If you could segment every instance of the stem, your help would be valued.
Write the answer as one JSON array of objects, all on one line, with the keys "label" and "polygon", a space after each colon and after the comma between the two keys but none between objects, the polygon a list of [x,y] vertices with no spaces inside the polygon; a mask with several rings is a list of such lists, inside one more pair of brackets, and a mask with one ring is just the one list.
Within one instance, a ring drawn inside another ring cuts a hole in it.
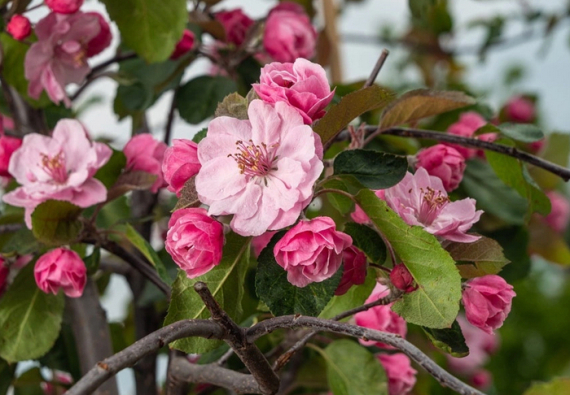
[{"label": "stem", "polygon": [[174,120],[176,108],[176,96],[177,90],[176,88],[173,92],[173,96],[171,102],[168,114],[167,119],[165,130],[164,140],[163,140],[166,145],[170,145],[170,143],[172,131]]},{"label": "stem", "polygon": [[388,56],[389,55],[389,51],[387,49],[383,49],[383,50],[378,59],[369,77],[363,86],[363,88],[365,88],[371,86],[375,81]]}]

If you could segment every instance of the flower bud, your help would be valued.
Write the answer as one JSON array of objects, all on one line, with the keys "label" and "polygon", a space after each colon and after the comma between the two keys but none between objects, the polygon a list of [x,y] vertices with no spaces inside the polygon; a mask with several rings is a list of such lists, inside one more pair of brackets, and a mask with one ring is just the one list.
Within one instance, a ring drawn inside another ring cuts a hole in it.
[{"label": "flower bud", "polygon": [[343,295],[354,285],[359,285],[365,282],[367,271],[367,259],[365,254],[360,250],[353,246],[350,246],[343,251],[343,274],[339,284],[335,292],[335,295]]},{"label": "flower bud", "polygon": [[57,13],[64,14],[72,14],[78,11],[83,4],[84,0],[44,0],[46,5],[53,11]]},{"label": "flower bud", "polygon": [[108,23],[102,15],[96,12],[88,12],[84,14],[97,17],[98,19],[100,29],[98,34],[87,42],[86,53],[87,57],[91,57],[96,55],[100,53],[110,45],[112,40],[112,33],[110,27]]},{"label": "flower bud", "polygon": [[7,282],[9,273],[9,269],[6,265],[4,258],[0,256],[0,297],[1,297],[5,290],[7,286]]},{"label": "flower bud", "polygon": [[197,144],[190,140],[180,139],[174,139],[172,147],[167,148],[164,154],[164,158],[162,164],[162,170],[165,180],[168,185],[167,190],[176,193],[178,197],[184,185],[189,179],[197,174],[201,167],[197,153]]},{"label": "flower bud", "polygon": [[407,293],[414,291],[417,287],[414,283],[414,279],[411,274],[407,268],[403,263],[395,265],[390,274],[390,279],[393,285],[397,288]]},{"label": "flower bud", "polygon": [[57,248],[41,256],[36,263],[34,270],[34,274],[37,285],[43,292],[57,294],[60,288],[69,297],[76,298],[81,296],[87,280],[85,264],[76,252],[65,248]]},{"label": "flower bud", "polygon": [[5,177],[11,177],[11,174],[9,172],[9,165],[12,155],[22,144],[22,140],[14,137],[7,136],[2,134],[0,137],[0,176]]},{"label": "flower bud", "polygon": [[237,46],[241,45],[245,40],[248,30],[255,22],[250,18],[239,8],[227,11],[221,11],[214,14],[215,19],[222,25],[225,31],[226,42],[231,43]]},{"label": "flower bud", "polygon": [[6,28],[7,32],[11,34],[16,40],[22,40],[26,38],[30,35],[32,30],[30,22],[28,18],[22,15],[17,14],[12,17],[9,22]]},{"label": "flower bud", "polygon": [[411,367],[411,361],[405,354],[399,353],[394,354],[378,354],[377,357],[384,368],[388,381],[388,387],[389,395],[404,395],[409,393],[412,389],[416,382],[416,377],[417,371]]},{"label": "flower bud", "polygon": [[570,204],[565,196],[555,191],[550,191],[546,193],[551,203],[551,211],[544,219],[549,226],[558,233],[562,233],[566,228],[570,219]]},{"label": "flower bud", "polygon": [[426,169],[429,174],[440,178],[446,191],[449,192],[457,188],[462,179],[466,164],[463,156],[454,148],[442,144],[438,144],[422,150],[418,153],[417,158],[416,168],[422,167]]},{"label": "flower bud", "polygon": [[470,380],[472,385],[476,388],[481,390],[485,390],[489,389],[493,379],[492,375],[489,371],[484,369],[480,369],[472,375]]},{"label": "flower bud", "polygon": [[173,52],[170,57],[171,60],[176,60],[187,53],[192,50],[195,42],[195,37],[193,32],[187,29],[185,29],[182,37],[177,44]]},{"label": "flower bud", "polygon": [[[449,126],[447,130],[449,134],[452,134],[464,137],[473,137],[476,131],[487,123],[481,115],[475,112],[467,112],[462,114],[457,122]],[[454,148],[467,160],[472,158],[476,155],[477,151],[476,149],[464,147],[456,144],[445,144]]]},{"label": "flower bud", "polygon": [[530,100],[522,96],[515,96],[508,101],[505,107],[505,115],[508,121],[519,123],[529,123],[533,121],[535,117],[535,107],[534,103]]},{"label": "flower bud", "polygon": [[162,142],[157,141],[148,133],[136,135],[129,140],[123,150],[127,160],[127,169],[137,171],[143,171],[157,176],[156,180],[150,189],[154,193],[166,185],[163,177],[162,168],[162,162],[167,146]]}]

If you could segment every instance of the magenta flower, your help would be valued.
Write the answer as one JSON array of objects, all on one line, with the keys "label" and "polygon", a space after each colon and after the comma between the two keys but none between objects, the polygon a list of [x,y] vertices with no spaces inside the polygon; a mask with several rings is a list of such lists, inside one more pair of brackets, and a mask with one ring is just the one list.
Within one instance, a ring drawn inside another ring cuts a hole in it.
[{"label": "magenta flower", "polygon": [[464,170],[466,165],[464,157],[454,148],[443,144],[438,144],[422,150],[417,155],[417,159],[416,168],[422,167],[426,169],[428,173],[441,179],[446,191],[450,192],[458,187],[463,177]]},{"label": "magenta flower", "polygon": [[6,31],[12,35],[16,40],[22,40],[28,37],[31,33],[31,24],[30,20],[26,17],[19,14],[15,14],[10,20],[6,27]]},{"label": "magenta flower", "polygon": [[410,359],[404,353],[398,353],[394,354],[378,354],[377,357],[384,368],[388,379],[388,385],[389,395],[404,395],[409,393],[415,385],[417,371],[412,368]]},{"label": "magenta flower", "polygon": [[34,274],[37,285],[43,292],[57,294],[59,289],[63,289],[64,293],[69,297],[76,298],[81,296],[87,279],[85,264],[76,252],[65,248],[57,248],[41,256],[36,263],[34,270]]},{"label": "magenta flower", "polygon": [[197,153],[197,144],[191,140],[181,139],[173,139],[173,147],[168,147],[164,153],[162,165],[162,171],[165,180],[168,185],[167,190],[176,193],[178,197],[184,185],[189,179],[197,174],[201,167]]},{"label": "magenta flower", "polygon": [[110,27],[108,23],[102,15],[96,12],[88,12],[84,14],[87,15],[97,17],[99,23],[100,29],[98,34],[87,43],[86,54],[88,58],[92,57],[100,53],[104,50],[111,44],[112,38],[112,33]]},{"label": "magenta flower", "polygon": [[64,14],[72,14],[78,11],[83,4],[84,0],[44,0],[45,4],[53,11],[57,13]]},{"label": "magenta flower", "polygon": [[10,177],[10,174],[8,170],[10,159],[12,155],[22,144],[22,140],[18,138],[5,135],[3,132],[0,132],[0,176],[5,177]]},{"label": "magenta flower", "polygon": [[85,130],[80,122],[73,120],[61,120],[57,124],[51,137],[38,134],[29,134],[25,136],[21,147],[13,153],[9,165],[9,172],[21,186],[3,197],[4,202],[19,207],[25,207],[26,224],[31,228],[31,215],[36,206],[43,202],[51,199],[67,201],[81,207],[86,207],[105,201],[107,194],[106,188],[100,181],[93,178],[98,169],[104,165],[110,158],[112,151],[107,145],[90,141]]},{"label": "magenta flower", "polygon": [[515,96],[510,99],[505,106],[505,115],[509,121],[520,123],[529,123],[533,121],[535,117],[535,104],[530,100],[522,96]]},{"label": "magenta flower", "polygon": [[225,41],[234,45],[239,46],[244,42],[249,29],[255,22],[245,14],[240,8],[230,10],[218,12],[214,14],[215,19],[223,26],[225,33]]},{"label": "magenta flower", "polygon": [[196,188],[201,201],[209,206],[209,215],[234,215],[230,225],[236,233],[245,236],[258,236],[269,230],[277,230],[293,224],[312,199],[314,184],[323,170],[322,158],[322,146],[319,136],[303,123],[301,116],[292,108],[279,101],[274,107],[259,100],[253,100],[248,109],[249,121],[223,116],[210,121],[207,136],[198,144],[198,157],[202,166],[196,178]]},{"label": "magenta flower", "polygon": [[10,272],[10,271],[3,257],[0,256],[0,297],[1,297],[7,287],[8,283],[8,276]]},{"label": "magenta flower", "polygon": [[359,285],[364,283],[366,279],[367,269],[367,259],[365,254],[360,250],[353,246],[350,246],[344,250],[342,254],[343,260],[343,273],[339,285],[335,291],[335,295],[343,295],[354,285]]},{"label": "magenta flower", "polygon": [[407,293],[412,292],[417,288],[417,286],[413,277],[407,268],[403,263],[401,263],[394,266],[389,276],[392,283],[395,287]]},{"label": "magenta flower", "polygon": [[173,52],[170,57],[171,60],[176,60],[184,55],[190,51],[191,51],[195,43],[195,36],[193,32],[187,29],[185,29],[181,38],[177,44]]},{"label": "magenta flower", "polygon": [[483,211],[475,209],[475,200],[470,198],[452,202],[448,197],[441,180],[434,176],[430,176],[424,168],[419,168],[414,175],[408,172],[402,181],[395,186],[385,190],[385,199],[389,206],[409,225],[422,226],[428,232],[441,238],[457,242],[469,243],[478,240],[480,236],[471,235],[466,233],[474,223],[478,221]]},{"label": "magenta flower", "polygon": [[150,189],[155,194],[158,190],[166,185],[163,175],[162,168],[162,164],[165,152],[167,148],[166,144],[153,138],[151,134],[147,133],[143,133],[134,136],[128,141],[123,150],[127,160],[127,169],[133,171],[143,171],[157,176],[156,180]]}]

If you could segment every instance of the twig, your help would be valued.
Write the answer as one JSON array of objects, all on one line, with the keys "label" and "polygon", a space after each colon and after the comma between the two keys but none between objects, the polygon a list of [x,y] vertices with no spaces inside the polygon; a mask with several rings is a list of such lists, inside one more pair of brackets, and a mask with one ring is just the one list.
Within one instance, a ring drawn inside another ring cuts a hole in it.
[{"label": "twig", "polygon": [[371,86],[375,81],[388,56],[389,55],[389,51],[387,49],[383,49],[381,54],[378,59],[369,77],[363,86],[365,88]]},{"label": "twig", "polygon": [[116,73],[112,72],[101,72],[103,73],[93,74],[89,74],[86,78],[85,82],[70,96],[70,101],[75,101],[85,90],[91,83],[100,78],[110,76],[112,76]]},{"label": "twig", "polygon": [[222,355],[216,362],[219,366],[223,366],[230,358],[234,353],[234,351],[231,347],[227,352]]},{"label": "twig", "polygon": [[120,53],[115,56],[109,60],[105,61],[98,65],[93,67],[88,77],[98,73],[100,71],[105,69],[109,66],[115,63],[119,63],[128,60],[133,59],[137,57],[137,54],[133,52],[128,52],[126,53]]},{"label": "twig", "polygon": [[220,307],[211,294],[205,283],[201,282],[197,282],[194,286],[195,291],[197,292],[212,315],[212,319],[222,327],[226,332],[224,339],[232,348],[248,369],[259,385],[262,394],[275,394],[279,389],[280,382],[278,377],[272,369],[265,357],[257,347],[256,345],[247,341],[244,330],[235,323]]},{"label": "twig", "polygon": [[164,139],[163,140],[166,145],[170,145],[171,136],[176,108],[176,96],[177,90],[176,88],[173,92],[173,96],[171,102],[167,118],[167,122],[166,122]]}]

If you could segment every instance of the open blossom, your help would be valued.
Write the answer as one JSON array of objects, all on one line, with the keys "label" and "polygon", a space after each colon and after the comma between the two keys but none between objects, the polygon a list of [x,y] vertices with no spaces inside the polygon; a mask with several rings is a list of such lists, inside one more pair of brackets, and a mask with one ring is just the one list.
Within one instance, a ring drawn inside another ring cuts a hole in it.
[{"label": "open blossom", "polygon": [[261,69],[260,84],[253,84],[253,87],[260,98],[267,103],[285,102],[297,110],[307,125],[324,116],[326,107],[334,97],[334,92],[330,88],[325,71],[319,64],[313,63],[305,59],[299,58],[293,63],[284,63],[272,62]]},{"label": "open blossom", "polygon": [[417,371],[411,367],[411,361],[404,353],[397,353],[395,354],[378,354],[377,357],[384,368],[388,379],[388,385],[389,395],[404,395],[409,393],[415,385]]},{"label": "open blossom", "polygon": [[125,146],[123,150],[127,160],[127,169],[133,171],[143,171],[157,176],[157,178],[150,189],[154,194],[161,188],[166,186],[162,171],[162,164],[164,155],[167,148],[166,144],[160,141],[155,140],[150,133],[134,135]]},{"label": "open blossom", "polygon": [[243,12],[241,8],[237,8],[231,10],[218,12],[214,14],[215,19],[223,25],[226,36],[224,40],[237,46],[241,45],[245,40],[248,30],[255,22]]},{"label": "open blossom", "polygon": [[[391,310],[392,303],[385,305],[379,305],[365,311],[355,314],[355,323],[360,326],[385,332],[397,334],[404,338],[407,333],[407,325],[405,320],[396,313]],[[373,302],[390,294],[389,288],[382,284],[377,284],[372,293],[365,302],[365,304]],[[393,349],[393,347],[379,342],[364,340],[360,339],[359,341],[362,345],[369,346],[375,345],[382,348]]]},{"label": "open blossom", "polygon": [[[360,206],[356,204],[354,212],[350,214],[352,219],[355,223],[363,224],[367,224],[370,223],[370,219],[366,213],[364,212]],[[372,190],[379,199],[385,200],[385,191],[383,190]]]},{"label": "open blossom", "polygon": [[515,96],[509,100],[505,106],[505,115],[508,120],[513,122],[522,123],[529,123],[533,121],[535,117],[535,107],[534,103],[530,100],[522,96]]},{"label": "open blossom", "polygon": [[312,199],[313,186],[323,169],[321,138],[308,126],[304,124],[300,115],[286,103],[278,102],[274,107],[259,100],[253,100],[249,106],[248,111],[249,121],[223,116],[210,121],[207,136],[198,144],[198,156],[202,166],[196,178],[196,189],[201,201],[209,206],[209,215],[234,215],[230,225],[236,233],[246,236],[258,236],[269,230],[277,230],[293,224]]},{"label": "open blossom", "polygon": [[343,295],[354,285],[359,285],[364,283],[366,279],[367,269],[367,259],[365,254],[354,246],[350,246],[343,251],[343,274],[339,284],[335,291],[335,295]]},{"label": "open blossom", "polygon": [[16,14],[10,20],[6,27],[6,31],[12,35],[16,40],[22,40],[28,37],[31,33],[31,25],[30,20],[26,17],[22,15]]},{"label": "open blossom", "polygon": [[389,205],[407,224],[421,226],[428,232],[441,238],[453,241],[469,243],[478,240],[480,236],[471,235],[466,233],[474,223],[478,221],[483,211],[475,209],[475,200],[470,198],[451,202],[440,179],[431,175],[423,168],[419,168],[414,175],[408,172],[402,181],[395,186],[385,190],[385,199]]},{"label": "open blossom", "polygon": [[165,248],[179,267],[186,272],[188,278],[194,278],[206,273],[221,262],[222,255],[222,251],[224,239],[223,232],[223,225],[207,215],[206,209],[201,208],[187,208],[174,211],[168,223],[169,228],[165,244]]},{"label": "open blossom", "polygon": [[[477,113],[473,112],[467,112],[462,114],[457,122],[449,126],[447,130],[449,134],[452,134],[464,137],[473,137],[476,131],[487,123],[483,117]],[[477,153],[476,149],[464,147],[459,145],[447,143],[447,144],[455,149],[467,160],[473,158]]]},{"label": "open blossom", "polygon": [[167,190],[176,193],[178,197],[184,185],[189,179],[197,174],[201,167],[197,153],[197,144],[191,140],[181,139],[173,139],[173,147],[168,147],[164,153],[162,165],[162,170],[165,180],[168,185]]},{"label": "open blossom", "polygon": [[330,217],[318,217],[305,221],[301,221],[287,232],[276,244],[274,248],[274,255],[277,263],[287,271],[287,280],[292,284],[298,287],[304,287],[313,282],[321,282],[333,276],[342,264],[343,251],[352,245],[352,237],[342,232],[336,231],[336,225]]},{"label": "open blossom", "polygon": [[544,219],[547,224],[554,230],[559,233],[562,233],[566,228],[570,219],[570,204],[567,198],[563,195],[558,192],[554,191],[550,191],[546,193],[551,203],[551,211]]},{"label": "open blossom", "polygon": [[5,177],[11,177],[8,170],[10,159],[12,155],[22,144],[22,140],[18,138],[5,135],[2,132],[0,135],[0,176]]},{"label": "open blossom", "polygon": [[12,154],[9,165],[9,172],[21,186],[3,197],[4,202],[19,207],[25,207],[26,224],[31,228],[31,215],[36,206],[43,202],[51,199],[67,201],[81,207],[86,207],[105,201],[107,194],[106,188],[100,181],[93,178],[98,169],[104,165],[110,158],[112,151],[108,146],[102,143],[92,142],[88,139],[86,131],[80,122],[73,120],[62,120],[57,123],[51,137],[38,134],[28,134],[23,139],[22,146]]},{"label": "open blossom", "polygon": [[69,297],[76,298],[81,296],[87,280],[86,268],[84,263],[76,252],[65,248],[57,248],[41,256],[36,263],[34,270],[34,274],[37,285],[43,292],[57,294],[60,288]]},{"label": "open blossom", "polygon": [[457,188],[463,177],[463,174],[466,166],[464,157],[454,148],[442,144],[438,144],[422,150],[417,155],[416,168],[424,167],[430,175],[438,177],[442,180],[445,190],[449,192]]},{"label": "open blossom", "polygon": [[502,277],[495,275],[487,275],[466,281],[462,296],[462,302],[465,308],[466,316],[467,320],[473,325],[490,334],[496,329],[501,327],[511,310],[512,300],[516,295],[513,289],[512,285],[508,284]]},{"label": "open blossom", "polygon": [[175,60],[179,58],[190,51],[193,47],[195,42],[195,36],[193,32],[187,29],[185,29],[181,38],[176,45],[174,50],[170,57],[171,60]]},{"label": "open blossom", "polygon": [[72,14],[78,11],[83,4],[84,0],[44,0],[45,4],[53,11],[57,13],[64,14]]}]

